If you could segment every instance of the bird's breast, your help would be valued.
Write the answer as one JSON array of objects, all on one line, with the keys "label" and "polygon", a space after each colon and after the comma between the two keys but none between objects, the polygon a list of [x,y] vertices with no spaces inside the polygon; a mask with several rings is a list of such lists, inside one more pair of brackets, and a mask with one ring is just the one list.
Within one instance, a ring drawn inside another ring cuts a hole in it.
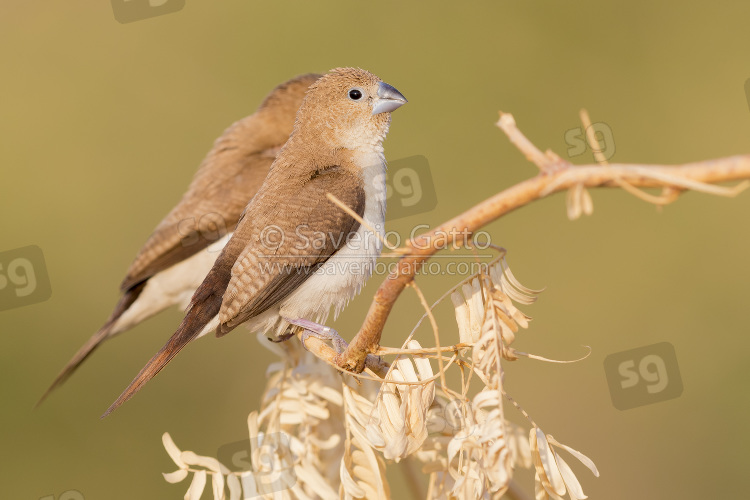
[{"label": "bird's breast", "polygon": [[293,293],[289,296],[282,306],[280,311],[282,316],[306,318],[321,322],[325,320],[332,305],[336,317],[351,298],[358,294],[366,281],[373,274],[376,262],[382,250],[381,238],[385,235],[384,225],[386,202],[386,164],[381,147],[355,155],[355,162],[360,169],[365,195],[365,208],[362,217],[366,224],[360,224],[355,234],[306,281]]}]

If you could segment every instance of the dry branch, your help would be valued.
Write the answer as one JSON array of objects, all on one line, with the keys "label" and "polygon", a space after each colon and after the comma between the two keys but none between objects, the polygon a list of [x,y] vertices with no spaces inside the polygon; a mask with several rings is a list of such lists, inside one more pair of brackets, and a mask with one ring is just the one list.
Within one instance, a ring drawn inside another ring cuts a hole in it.
[{"label": "dry branch", "polygon": [[725,196],[734,196],[746,188],[748,183],[744,182],[732,188],[712,185],[721,182],[750,179],[750,154],[672,166],[641,164],[620,164],[575,166],[550,151],[543,153],[520,132],[510,114],[501,113],[497,124],[521,152],[540,169],[539,175],[508,188],[433,229],[408,241],[395,269],[380,286],[374,297],[362,327],[344,352],[337,355],[331,350],[315,349],[316,354],[348,371],[358,373],[363,371],[367,355],[378,351],[382,330],[393,306],[402,291],[414,278],[424,263],[433,255],[450,244],[458,247],[467,241],[466,236],[501,217],[534,201],[571,188],[617,187],[662,188],[672,202],[684,189]]},{"label": "dry branch", "polygon": [[[339,354],[316,336],[305,339],[306,352],[297,343],[267,344],[281,359],[268,367],[266,388],[259,409],[248,416],[251,467],[240,472],[231,471],[217,459],[179,450],[166,433],[163,444],[179,469],[163,476],[171,483],[181,482],[193,474],[187,496],[198,499],[210,479],[215,500],[262,494],[276,498],[390,498],[385,461],[417,461],[429,482],[427,498],[531,498],[514,482],[513,471],[520,466],[534,471],[536,498],[585,498],[580,481],[558,452],[566,452],[599,477],[595,461],[543,431],[530,415],[503,389],[504,362],[524,357],[538,360],[560,362],[516,350],[511,345],[531,319],[515,305],[531,305],[541,291],[523,286],[514,276],[505,259],[505,250],[490,244],[499,254],[480,272],[467,277],[429,305],[414,280],[421,267],[439,250],[473,245],[472,235],[486,224],[537,199],[567,189],[568,217],[575,218],[594,209],[588,187],[618,187],[656,206],[671,203],[686,189],[733,197],[748,185],[747,181],[729,189],[712,183],[750,178],[750,155],[674,166],[607,164],[602,155],[595,155],[599,165],[574,166],[549,150],[543,153],[518,130],[511,115],[501,114],[498,126],[539,170],[539,175],[508,188],[440,226],[410,240],[404,248],[395,249],[400,258],[394,271],[378,289],[362,328],[344,352]],[[412,287],[426,311],[399,348],[379,346],[381,333],[393,305],[405,287]],[[447,346],[441,340],[433,309],[449,296],[454,307],[459,343]],[[435,338],[435,347],[423,346],[412,337],[425,319],[430,321]],[[505,418],[504,400],[508,400],[529,422],[529,431]],[[449,388],[444,372],[454,365],[461,376],[460,387]],[[420,490],[415,472],[408,467],[405,471],[414,493]],[[355,377],[337,377],[337,370],[361,373]],[[662,188],[660,197],[643,191],[649,187]],[[380,361],[380,355],[395,357],[390,366]],[[580,115],[586,129],[591,130],[587,113]],[[270,477],[295,479],[283,484]],[[471,391],[472,377],[481,388]],[[331,201],[348,210],[338,199]]]}]

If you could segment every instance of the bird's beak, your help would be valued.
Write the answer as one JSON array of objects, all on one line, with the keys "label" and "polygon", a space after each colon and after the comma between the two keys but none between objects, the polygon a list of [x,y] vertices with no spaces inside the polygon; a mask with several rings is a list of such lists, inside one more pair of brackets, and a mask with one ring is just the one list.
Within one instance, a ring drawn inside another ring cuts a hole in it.
[{"label": "bird's beak", "polygon": [[377,94],[379,98],[373,103],[372,116],[380,113],[393,111],[409,101],[394,87],[384,82],[380,82]]}]

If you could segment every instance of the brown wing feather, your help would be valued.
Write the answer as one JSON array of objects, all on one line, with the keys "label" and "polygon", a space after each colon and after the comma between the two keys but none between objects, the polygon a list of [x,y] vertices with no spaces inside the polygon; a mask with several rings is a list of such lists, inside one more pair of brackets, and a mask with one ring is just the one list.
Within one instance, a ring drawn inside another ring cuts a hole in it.
[{"label": "brown wing feather", "polygon": [[[242,309],[242,315],[250,318],[258,315],[277,303],[287,296],[309,278],[324,264],[326,259],[321,259],[311,265],[300,265],[298,266],[286,264],[280,270],[279,275],[268,283],[251,304]],[[222,332],[220,336],[227,332]]]},{"label": "brown wing feather", "polygon": [[264,137],[263,127],[256,115],[251,115],[233,125],[218,139],[202,164],[188,190],[181,200],[157,227],[142,248],[130,267],[121,287],[123,291],[196,253],[233,230],[243,209],[262,184],[274,159],[275,148],[283,144]]},{"label": "brown wing feather", "polygon": [[239,217],[251,198],[261,186],[278,151],[287,140],[292,130],[295,116],[307,88],[322,75],[316,74],[304,74],[278,85],[266,98],[255,113],[231,125],[215,142],[181,201],[156,228],[133,262],[121,286],[123,291],[196,253],[234,229]]},{"label": "brown wing feather", "polygon": [[[365,194],[360,178],[349,170],[336,167],[329,167],[318,171],[294,192],[285,194],[283,202],[277,202],[261,213],[252,221],[248,220],[239,225],[237,231],[252,233],[248,245],[239,257],[232,270],[232,278],[224,296],[217,335],[225,334],[240,324],[270,308],[286,297],[307,279],[340,248],[344,246],[348,238],[357,231],[360,223],[326,198],[327,193],[331,193],[361,216],[364,212]],[[269,248],[267,237],[263,230],[272,226],[279,235],[283,234],[282,244]],[[255,215],[253,208],[254,200],[247,210]],[[262,202],[268,203],[269,196],[263,196]],[[290,217],[281,215],[295,214]]]},{"label": "brown wing feather", "polygon": [[[241,314],[232,318],[232,323],[220,325],[216,334],[224,334],[251,317],[267,309],[290,293],[313,273],[297,272],[257,275],[257,268],[237,266],[243,259],[258,255],[271,258],[293,271],[302,271],[306,268],[313,269],[325,262],[336,250],[345,244],[347,235],[355,233],[360,223],[340,209],[330,210],[332,203],[325,198],[329,191],[361,215],[365,206],[365,194],[359,178],[347,171],[331,167],[308,179],[295,192],[287,192],[284,197],[278,197],[278,183],[266,183],[259,196],[248,205],[236,230],[209,273],[195,293],[182,324],[165,345],[145,366],[102,417],[106,417],[134,395],[172,360],[182,348],[195,338],[213,318],[224,310],[229,291],[234,290],[231,305],[241,305]],[[288,237],[287,243],[269,252],[268,248],[260,244],[260,236],[266,223],[274,222]],[[246,278],[254,279],[265,285],[243,302],[237,302],[245,294],[237,294],[236,289]],[[319,248],[311,248],[298,244],[318,231],[328,236]],[[297,214],[283,220],[271,214]]]},{"label": "brown wing feather", "polygon": [[[159,225],[138,254],[121,286],[124,295],[107,322],[76,354],[64,368],[42,399],[69,377],[77,368],[110,334],[113,325],[138,297],[149,278],[198,252],[233,229],[251,198],[261,186],[275,157],[291,133],[296,113],[308,87],[323,75],[315,74],[304,74],[278,85],[266,98],[256,112],[230,126],[215,142],[212,149],[202,163],[193,181],[180,202]],[[214,267],[192,299],[190,309],[183,324],[170,341],[140,374],[114,407],[130,397],[149,379],[155,375],[182,347],[199,333],[218,311],[224,291],[231,277],[231,267],[246,244],[241,238],[233,238],[225,248]]]}]

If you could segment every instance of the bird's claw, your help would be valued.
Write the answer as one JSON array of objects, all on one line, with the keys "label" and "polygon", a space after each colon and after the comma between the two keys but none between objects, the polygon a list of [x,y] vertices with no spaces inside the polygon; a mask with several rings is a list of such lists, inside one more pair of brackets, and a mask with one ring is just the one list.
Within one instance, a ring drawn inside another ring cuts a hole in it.
[{"label": "bird's claw", "polygon": [[303,329],[301,336],[301,341],[306,350],[306,340],[310,337],[314,337],[326,341],[331,341],[337,354],[341,354],[348,347],[348,343],[332,328],[304,319],[290,319],[284,318],[291,324],[299,327]]}]

